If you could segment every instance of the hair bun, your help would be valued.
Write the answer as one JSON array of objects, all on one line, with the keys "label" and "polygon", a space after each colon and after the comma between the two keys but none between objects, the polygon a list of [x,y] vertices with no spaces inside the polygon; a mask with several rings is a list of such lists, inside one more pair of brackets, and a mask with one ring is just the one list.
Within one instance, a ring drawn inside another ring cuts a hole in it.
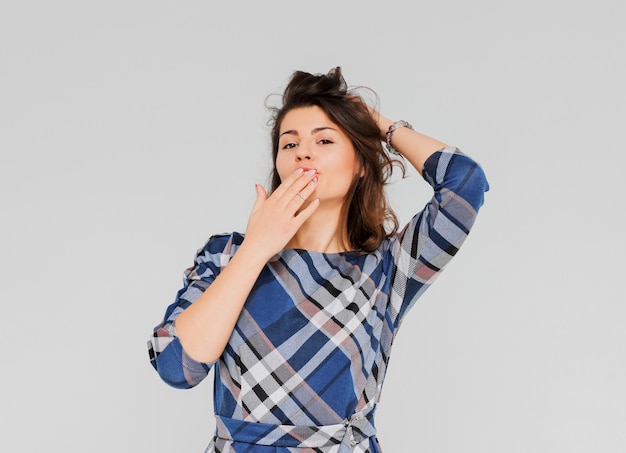
[{"label": "hair bun", "polygon": [[302,71],[295,71],[292,75],[283,95],[283,105],[307,103],[311,99],[322,97],[342,97],[346,95],[348,90],[347,85],[343,76],[339,65],[329,71],[327,74],[313,74]]}]

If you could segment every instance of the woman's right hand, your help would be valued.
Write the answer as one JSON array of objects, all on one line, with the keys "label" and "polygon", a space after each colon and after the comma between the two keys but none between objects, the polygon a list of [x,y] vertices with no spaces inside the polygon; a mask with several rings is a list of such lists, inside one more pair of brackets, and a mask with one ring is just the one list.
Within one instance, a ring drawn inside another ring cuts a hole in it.
[{"label": "woman's right hand", "polygon": [[312,169],[305,172],[302,168],[298,168],[282,182],[278,188],[269,196],[261,185],[256,184],[257,197],[248,220],[243,247],[252,248],[266,261],[283,249],[300,227],[313,213],[319,205],[319,199],[308,200],[314,190],[317,183],[316,170]]},{"label": "woman's right hand", "polygon": [[300,227],[319,206],[319,199],[313,198],[309,201],[317,183],[316,170],[305,172],[300,168],[284,180],[270,197],[261,186],[257,185],[257,197],[250,215],[244,241],[225,267],[198,299],[181,313],[176,320],[176,328],[183,348],[189,356],[200,362],[211,362],[218,359],[222,353],[232,333],[243,306],[264,265],[286,245]]}]

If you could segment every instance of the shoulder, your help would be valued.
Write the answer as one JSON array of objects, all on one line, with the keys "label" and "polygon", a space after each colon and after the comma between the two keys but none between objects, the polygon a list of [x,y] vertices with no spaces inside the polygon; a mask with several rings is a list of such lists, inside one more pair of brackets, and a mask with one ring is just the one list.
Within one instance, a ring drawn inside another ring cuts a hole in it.
[{"label": "shoulder", "polygon": [[243,241],[243,235],[235,232],[229,233],[216,234],[210,237],[201,248],[197,250],[193,265],[188,268],[184,271],[184,275],[187,280],[197,280],[210,278],[220,273],[222,269],[226,266],[236,251]]},{"label": "shoulder", "polygon": [[238,232],[233,232],[229,233],[213,234],[197,252],[197,262],[208,261],[216,261],[218,262],[226,260],[227,261],[231,258],[242,243],[244,239],[244,235]]},{"label": "shoulder", "polygon": [[221,248],[222,250],[227,247],[231,245],[238,246],[243,242],[244,235],[238,232],[231,232],[229,233],[223,233],[215,234],[209,237],[202,249],[208,249],[216,251]]}]

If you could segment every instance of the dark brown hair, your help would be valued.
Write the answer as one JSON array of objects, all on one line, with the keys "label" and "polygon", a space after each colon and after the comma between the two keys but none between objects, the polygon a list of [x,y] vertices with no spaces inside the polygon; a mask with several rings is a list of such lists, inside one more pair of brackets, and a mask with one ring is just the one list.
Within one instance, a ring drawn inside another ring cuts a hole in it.
[{"label": "dark brown hair", "polygon": [[333,123],[337,124],[350,139],[354,147],[363,176],[358,172],[347,194],[342,217],[347,228],[347,238],[350,244],[343,244],[348,249],[352,248],[365,252],[371,252],[378,248],[383,241],[396,233],[398,226],[397,217],[389,205],[384,189],[391,175],[394,165],[401,167],[404,176],[405,169],[403,163],[390,157],[383,149],[379,127],[362,98],[348,89],[339,67],[335,67],[326,74],[312,74],[301,71],[294,71],[282,95],[282,107],[268,107],[273,113],[270,123],[272,127],[271,131],[273,168],[271,175],[271,191],[275,190],[281,183],[275,164],[278,151],[280,127],[285,115],[290,111],[298,108],[316,106],[322,109]]}]

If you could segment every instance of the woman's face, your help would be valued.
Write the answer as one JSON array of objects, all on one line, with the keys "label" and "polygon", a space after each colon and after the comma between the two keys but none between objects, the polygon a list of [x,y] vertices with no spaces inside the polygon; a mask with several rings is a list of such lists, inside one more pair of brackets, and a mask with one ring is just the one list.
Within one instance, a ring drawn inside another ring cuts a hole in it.
[{"label": "woman's face", "polygon": [[278,150],[275,163],[277,171],[282,181],[297,169],[302,168],[306,170],[313,169],[317,171],[318,183],[310,199],[319,198],[321,202],[327,205],[334,203],[342,205],[354,178],[361,170],[351,140],[336,124],[332,122],[321,108],[314,106],[294,109],[288,112],[281,123]]}]

